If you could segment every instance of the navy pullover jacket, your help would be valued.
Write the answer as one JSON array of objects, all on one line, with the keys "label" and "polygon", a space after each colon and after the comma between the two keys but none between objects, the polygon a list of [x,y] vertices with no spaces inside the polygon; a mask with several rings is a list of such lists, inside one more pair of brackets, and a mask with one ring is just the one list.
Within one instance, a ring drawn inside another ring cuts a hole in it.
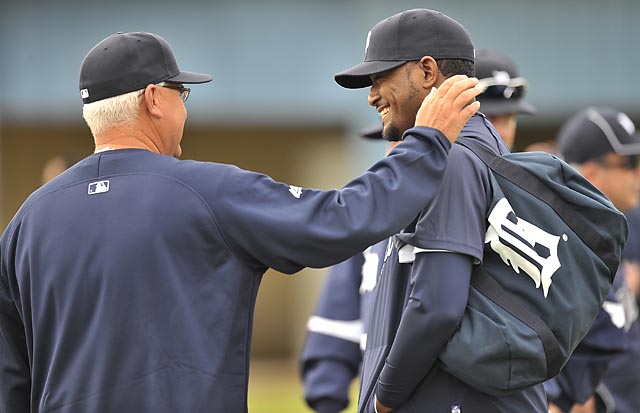
[{"label": "navy pullover jacket", "polygon": [[324,191],[298,188],[272,181],[269,177],[224,164],[184,161],[138,149],[116,150],[89,156],[31,195],[7,227],[0,242],[0,412],[84,412],[155,413],[246,412],[249,354],[255,300],[262,275],[268,267],[291,274],[306,266],[323,267],[339,262],[406,226],[435,193],[445,168],[450,143],[438,130],[415,127],[408,138],[388,156],[340,190]]}]

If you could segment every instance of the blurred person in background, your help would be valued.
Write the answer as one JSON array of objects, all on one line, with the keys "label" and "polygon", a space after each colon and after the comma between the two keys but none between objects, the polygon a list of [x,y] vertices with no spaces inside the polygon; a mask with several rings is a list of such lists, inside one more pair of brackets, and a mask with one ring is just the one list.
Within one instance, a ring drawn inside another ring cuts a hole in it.
[{"label": "blurred person in background", "polygon": [[70,154],[66,154],[62,155],[55,155],[49,158],[45,163],[42,170],[41,175],[41,184],[43,185],[50,181],[80,160],[82,157]]},{"label": "blurred person in background", "polygon": [[[307,335],[301,357],[301,372],[307,404],[315,411],[321,413],[337,413],[349,405],[349,388],[352,381],[358,374],[366,342],[369,313],[373,300],[373,293],[384,258],[387,241],[383,241],[346,261],[330,269],[316,308],[307,325]],[[517,125],[518,114],[533,115],[537,111],[525,98],[528,82],[520,76],[517,67],[511,59],[502,53],[491,50],[478,50],[475,59],[476,76],[484,91],[477,98],[481,103],[481,111],[492,123],[509,149],[513,147]],[[380,123],[359,132],[362,137],[373,139],[384,139]]]},{"label": "blurred person in background", "polygon": [[115,33],[93,46],[80,65],[79,93],[83,103],[83,116],[94,138],[95,152],[71,167],[33,193],[16,213],[0,240],[0,412],[110,412],[246,412],[250,346],[255,302],[262,277],[268,268],[292,274],[307,266],[324,267],[339,262],[400,230],[432,199],[442,179],[452,142],[480,104],[468,104],[478,93],[477,80],[457,75],[420,103],[414,126],[396,150],[339,190],[323,191],[278,183],[267,176],[220,163],[179,160],[190,89],[183,85],[211,82],[211,75],[181,71],[166,39],[149,32]]},{"label": "blurred person in background", "polygon": [[520,76],[518,69],[513,61],[504,54],[494,50],[477,50],[476,55],[476,76],[479,80],[479,85],[484,91],[477,98],[481,103],[481,111],[491,122],[508,148],[512,150],[515,142],[517,126],[517,116],[521,114],[528,115],[533,115],[537,112],[534,106],[524,99],[528,86],[527,80]]},{"label": "blurred person in background", "polygon": [[[366,344],[366,325],[378,274],[382,265],[388,240],[384,240],[341,263],[330,268],[314,313],[309,319],[307,325],[307,334],[301,356],[301,372],[306,402],[310,408],[319,413],[336,413],[346,408],[350,403],[349,390],[351,382],[358,374],[364,348]],[[360,136],[366,139],[382,140],[382,127],[376,124],[359,132]],[[390,142],[385,153],[387,153],[400,142]]]},{"label": "blurred person in background", "polygon": [[555,141],[553,140],[551,141],[547,140],[545,141],[541,141],[532,143],[528,145],[524,148],[524,152],[532,152],[536,151],[541,152],[545,152],[550,154],[557,155],[557,150]]},{"label": "blurred person in background", "polygon": [[623,258],[629,262],[634,267],[628,275],[627,278],[628,283],[639,305],[640,305],[640,271],[637,270],[640,265],[640,201],[638,205],[627,213],[626,214],[628,220],[629,230],[629,235],[625,249],[623,253]]},{"label": "blurred person in background", "polygon": [[[640,406],[640,328],[637,304],[627,281],[627,277],[637,277],[634,268],[627,260],[623,260],[616,275],[612,288],[589,332],[579,345],[559,375],[545,383],[552,413],[637,413]],[[612,109],[588,108],[576,114],[564,123],[557,137],[557,150],[564,160],[578,169],[591,183],[608,197],[617,209],[625,214],[638,205],[640,190],[640,136],[636,133],[634,124],[626,114]]]},{"label": "blurred person in background", "polygon": [[64,171],[73,164],[63,156],[59,154],[48,159],[43,167],[41,174],[41,184],[45,184],[50,181]]}]

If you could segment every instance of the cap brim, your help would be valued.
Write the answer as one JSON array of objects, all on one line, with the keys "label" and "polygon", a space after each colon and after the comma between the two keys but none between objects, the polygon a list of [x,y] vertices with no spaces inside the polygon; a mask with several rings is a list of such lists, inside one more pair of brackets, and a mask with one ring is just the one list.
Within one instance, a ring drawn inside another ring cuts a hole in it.
[{"label": "cap brim", "polygon": [[213,79],[211,75],[192,72],[181,71],[179,74],[166,80],[177,83],[190,84],[196,84],[209,82]]},{"label": "cap brim", "polygon": [[375,125],[365,128],[361,129],[358,134],[362,137],[365,138],[375,140],[382,140],[383,138],[382,131],[383,133],[383,126],[381,125]]},{"label": "cap brim", "polygon": [[383,72],[400,66],[407,61],[370,61],[361,63],[339,73],[334,76],[335,81],[342,87],[352,89],[362,88],[371,86],[371,80],[369,76],[375,74]]},{"label": "cap brim", "polygon": [[514,113],[530,115],[534,115],[537,111],[534,106],[523,99],[508,101],[510,100],[483,99],[485,100],[480,100],[481,106],[480,111],[488,116],[494,116],[509,113]]},{"label": "cap brim", "polygon": [[629,156],[640,155],[640,133],[635,133],[627,137],[629,138],[624,140],[627,142],[620,141],[620,147],[614,148],[614,151],[618,154],[622,156]]}]

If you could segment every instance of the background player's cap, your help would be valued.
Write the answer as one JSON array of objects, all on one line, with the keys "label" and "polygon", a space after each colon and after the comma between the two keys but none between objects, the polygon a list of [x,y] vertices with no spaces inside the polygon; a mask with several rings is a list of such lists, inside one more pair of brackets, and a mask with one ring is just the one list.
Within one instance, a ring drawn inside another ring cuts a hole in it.
[{"label": "background player's cap", "polygon": [[610,109],[602,109],[588,108],[576,114],[564,123],[560,130],[557,140],[559,152],[566,162],[580,164],[600,157],[608,153],[613,152],[623,156],[629,156],[640,155],[640,136],[636,133],[635,126],[631,120],[626,114]]},{"label": "background player's cap", "polygon": [[485,115],[492,116],[512,113],[527,114],[531,115],[536,113],[536,109],[523,98],[527,88],[527,80],[519,76],[517,68],[511,59],[499,52],[487,50],[478,50],[476,56],[476,76],[479,80],[479,86],[485,88],[484,92],[475,98],[481,102],[481,110]]},{"label": "background player's cap", "polygon": [[358,133],[359,136],[367,139],[382,140],[383,138],[382,131],[383,133],[383,128],[382,124],[378,124],[372,125],[362,129]]},{"label": "background player's cap", "polygon": [[169,81],[177,83],[204,83],[212,80],[211,75],[181,71],[178,66],[170,46],[166,40],[155,34],[143,32],[133,32],[129,33],[116,33],[103,40],[91,49],[81,64],[79,86],[81,97],[85,104],[120,95],[145,88],[148,84],[155,84],[165,81]]},{"label": "background player's cap", "polygon": [[430,56],[436,59],[460,59],[474,61],[474,48],[469,34],[461,24],[440,12],[426,9],[413,9],[392,16],[376,24],[368,34],[365,49],[365,55],[364,62],[350,68],[335,75],[335,79],[338,84],[346,88],[361,88],[371,86],[370,75],[383,72],[399,66],[409,61],[418,61],[424,56]]}]

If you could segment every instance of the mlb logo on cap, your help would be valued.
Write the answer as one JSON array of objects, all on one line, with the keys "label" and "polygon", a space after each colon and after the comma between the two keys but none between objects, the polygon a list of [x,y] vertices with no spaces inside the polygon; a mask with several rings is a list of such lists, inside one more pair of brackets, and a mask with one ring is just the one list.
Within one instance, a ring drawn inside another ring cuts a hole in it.
[{"label": "mlb logo on cap", "polygon": [[109,190],[109,180],[104,180],[102,181],[94,182],[89,184],[88,189],[88,194],[90,195],[108,192]]}]

